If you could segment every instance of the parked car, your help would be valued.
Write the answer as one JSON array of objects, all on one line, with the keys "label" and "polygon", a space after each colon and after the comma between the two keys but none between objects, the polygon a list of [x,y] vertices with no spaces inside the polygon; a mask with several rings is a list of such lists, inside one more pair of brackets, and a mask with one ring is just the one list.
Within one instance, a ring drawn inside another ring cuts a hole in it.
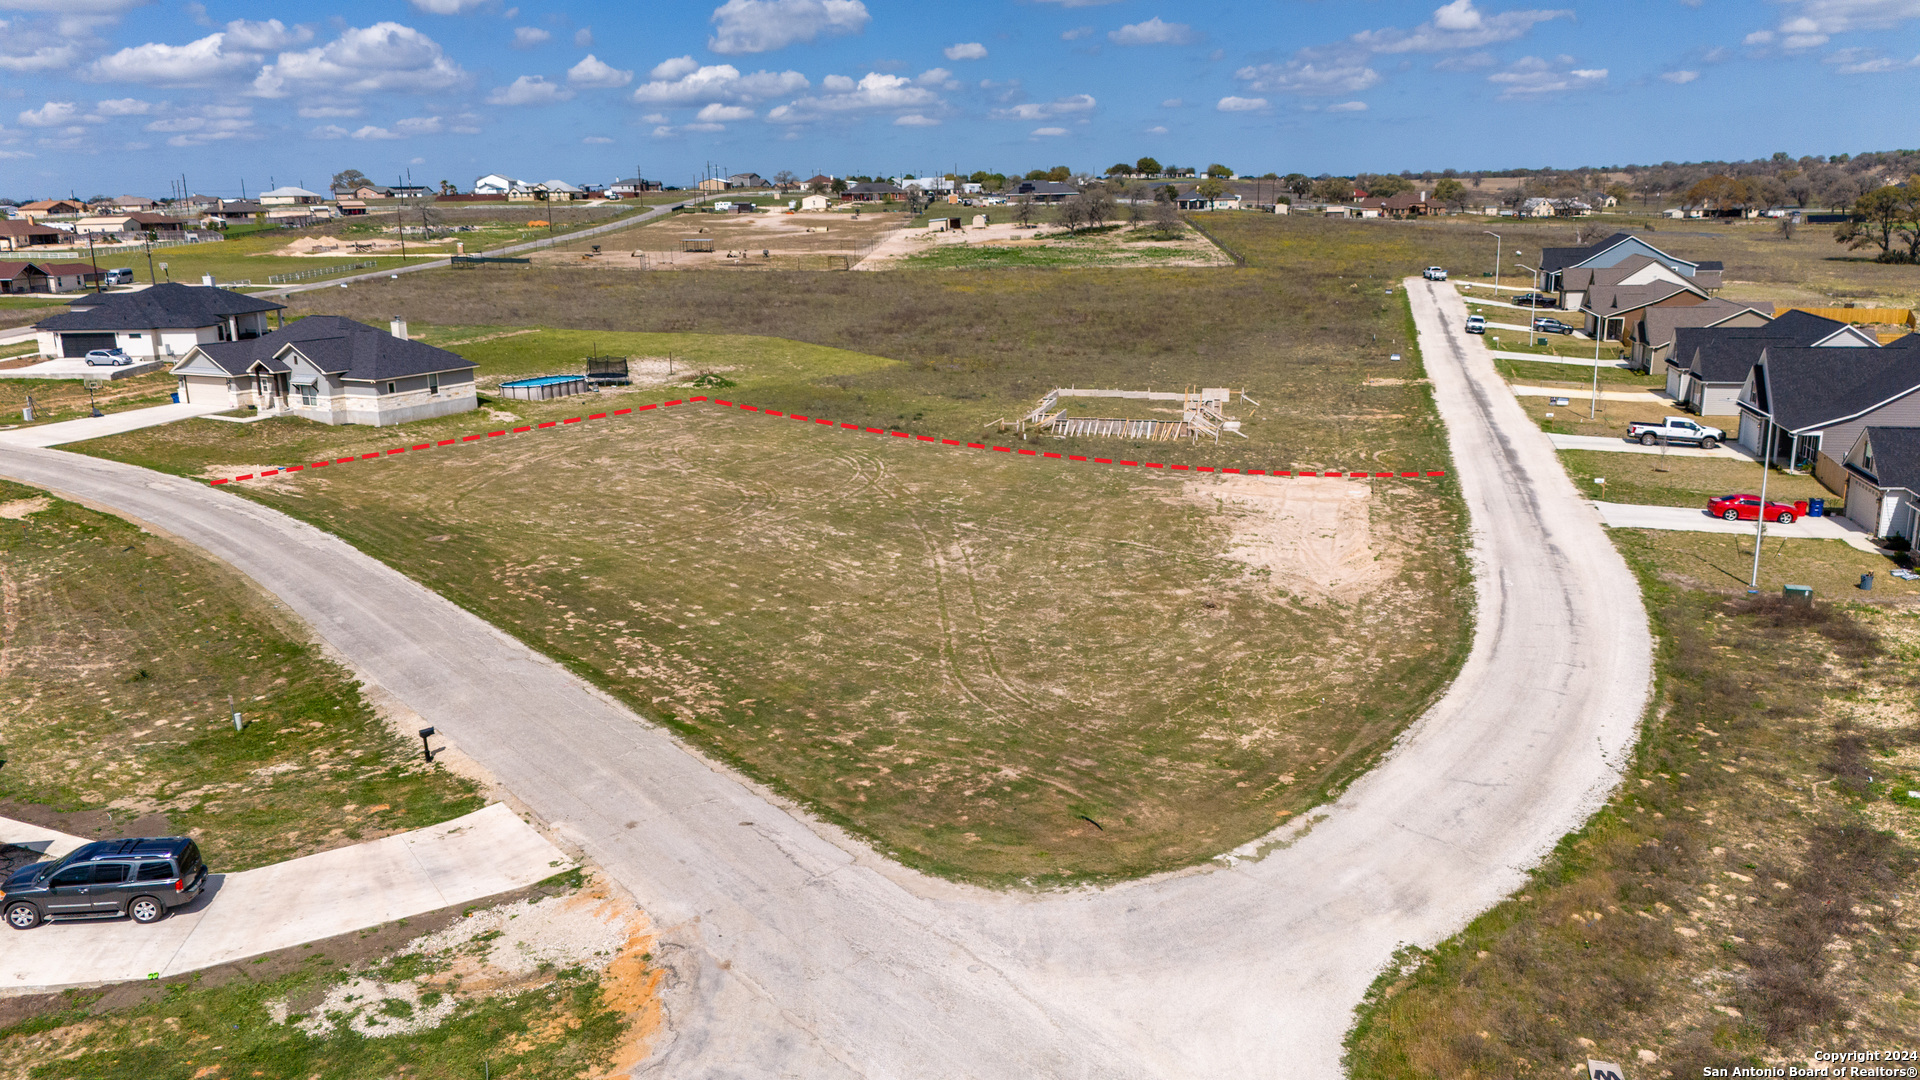
[{"label": "parked car", "polygon": [[121,839],[84,844],[58,861],[33,863],[11,873],[0,891],[0,912],[11,927],[26,931],[49,919],[129,917],[141,924],[153,923],[200,895],[208,872],[195,841],[187,837]]},{"label": "parked car", "polygon": [[125,366],[133,364],[133,359],[120,348],[90,350],[85,357],[85,363],[90,366]]},{"label": "parked car", "polygon": [[1536,317],[1533,321],[1533,329],[1537,332],[1551,332],[1569,336],[1574,331],[1574,327],[1555,318],[1549,317]]},{"label": "parked car", "polygon": [[[1708,505],[1709,513],[1729,521],[1742,520],[1756,520],[1761,514],[1761,501],[1758,496],[1750,494],[1733,494],[1710,499]],[[1791,524],[1796,518],[1796,506],[1769,501],[1765,505],[1765,519],[1781,524]]]},{"label": "parked car", "polygon": [[1519,306],[1536,307],[1558,307],[1557,302],[1553,297],[1535,292],[1523,294],[1511,302]]},{"label": "parked car", "polygon": [[1670,444],[1695,444],[1705,449],[1714,449],[1725,437],[1724,430],[1700,424],[1684,417],[1667,416],[1659,423],[1634,422],[1629,424],[1627,438],[1649,446],[1657,445],[1663,439]]},{"label": "parked car", "polygon": [[130,285],[134,283],[134,274],[132,268],[114,268],[106,271],[104,275],[104,284],[109,286]]},{"label": "parked car", "polygon": [[1433,281],[1444,281],[1448,280],[1447,271],[1443,268],[1436,266],[1430,266],[1423,271],[1423,276],[1426,280]]},{"label": "parked car", "polygon": [[1486,334],[1487,322],[1485,315],[1473,314],[1467,318],[1465,329],[1467,333],[1478,334]]}]

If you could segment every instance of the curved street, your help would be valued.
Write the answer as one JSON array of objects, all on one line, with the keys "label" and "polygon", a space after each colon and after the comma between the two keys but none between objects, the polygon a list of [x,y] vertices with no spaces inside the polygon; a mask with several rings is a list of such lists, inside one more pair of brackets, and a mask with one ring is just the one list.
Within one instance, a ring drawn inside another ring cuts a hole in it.
[{"label": "curved street", "polygon": [[1436,943],[1521,884],[1524,872],[1606,798],[1631,747],[1650,683],[1652,644],[1635,580],[1476,340],[1464,333],[1465,307],[1451,287],[1408,279],[1420,342],[1471,521],[1478,610],[1473,649],[1456,682],[1378,767],[1306,822],[1213,867],[1100,890],[1018,897],[952,885],[895,866],[706,759],[501,632],[329,534],[201,483],[53,450],[0,446],[0,474],[124,516],[206,549],[273,593],[361,672],[438,727],[546,821],[635,894],[670,943],[669,1030],[646,1072],[671,1077],[1334,1077],[1354,1005],[1401,943]]}]

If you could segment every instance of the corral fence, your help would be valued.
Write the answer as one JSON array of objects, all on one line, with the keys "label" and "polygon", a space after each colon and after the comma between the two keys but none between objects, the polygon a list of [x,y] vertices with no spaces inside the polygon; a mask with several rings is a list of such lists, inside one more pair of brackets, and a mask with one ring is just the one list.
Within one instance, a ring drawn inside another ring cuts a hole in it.
[{"label": "corral fence", "polygon": [[270,275],[268,281],[270,285],[293,283],[351,271],[378,267],[379,263],[374,260],[292,272],[286,274]]}]

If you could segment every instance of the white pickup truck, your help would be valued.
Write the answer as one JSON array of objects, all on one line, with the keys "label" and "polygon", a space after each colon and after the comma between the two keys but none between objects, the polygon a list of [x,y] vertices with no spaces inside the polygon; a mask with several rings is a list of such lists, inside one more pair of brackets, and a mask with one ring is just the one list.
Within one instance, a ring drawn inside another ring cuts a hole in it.
[{"label": "white pickup truck", "polygon": [[1433,281],[1448,281],[1447,271],[1443,268],[1436,266],[1430,266],[1423,271],[1423,276],[1426,280]]},{"label": "white pickup truck", "polygon": [[1684,417],[1668,416],[1659,424],[1639,422],[1629,424],[1627,439],[1636,440],[1647,446],[1657,445],[1663,440],[1669,444],[1694,444],[1706,449],[1714,449],[1726,437],[1721,429],[1705,426]]}]

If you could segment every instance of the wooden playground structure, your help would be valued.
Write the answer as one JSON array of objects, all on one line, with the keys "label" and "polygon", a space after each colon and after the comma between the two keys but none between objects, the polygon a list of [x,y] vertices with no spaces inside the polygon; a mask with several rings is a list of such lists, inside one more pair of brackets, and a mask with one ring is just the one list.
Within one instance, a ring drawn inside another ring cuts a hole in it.
[{"label": "wooden playground structure", "polygon": [[[1211,438],[1217,444],[1222,433],[1248,438],[1240,429],[1242,421],[1224,411],[1236,394],[1243,403],[1257,407],[1259,403],[1247,397],[1244,389],[1190,388],[1180,392],[1135,391],[1100,389],[1058,388],[1048,393],[1027,415],[1012,425],[1022,436],[1030,432],[1058,437],[1081,436],[1113,437],[1152,441]],[[1060,404],[1061,398],[1111,398],[1181,403],[1181,420],[1135,419],[1067,415],[1067,408]]]}]

